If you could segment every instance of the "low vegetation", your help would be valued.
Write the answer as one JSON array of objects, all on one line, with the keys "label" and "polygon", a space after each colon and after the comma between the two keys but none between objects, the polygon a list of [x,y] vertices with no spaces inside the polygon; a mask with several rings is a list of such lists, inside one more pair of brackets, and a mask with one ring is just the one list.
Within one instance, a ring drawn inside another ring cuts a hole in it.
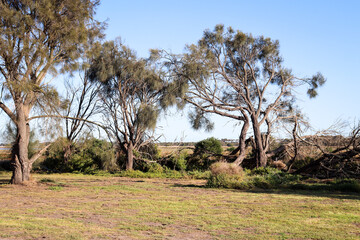
[{"label": "low vegetation", "polygon": [[360,235],[360,199],[358,194],[300,190],[254,191],[244,191],[224,189],[204,188],[205,180],[131,178],[110,176],[100,176],[75,174],[33,174],[33,180],[26,186],[17,186],[6,184],[11,174],[3,172],[0,176],[0,189],[2,196],[0,200],[0,239],[7,239],[129,239],[340,239],[357,239]]}]

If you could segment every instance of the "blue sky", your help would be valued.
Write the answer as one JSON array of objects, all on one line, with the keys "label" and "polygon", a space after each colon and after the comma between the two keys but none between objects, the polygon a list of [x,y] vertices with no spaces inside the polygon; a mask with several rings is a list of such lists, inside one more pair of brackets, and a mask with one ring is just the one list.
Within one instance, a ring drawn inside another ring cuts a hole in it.
[{"label": "blue sky", "polygon": [[[211,0],[184,0],[180,1],[148,0],[102,0],[97,12],[97,19],[101,21],[107,20],[108,26],[106,32],[108,41],[120,37],[128,46],[136,51],[139,57],[147,57],[149,48],[162,48],[177,53],[181,53],[186,44],[196,43],[201,37],[204,29],[212,29],[215,25],[220,23],[256,36],[263,35],[280,41],[281,53],[285,61],[285,66],[292,69],[298,76],[310,76],[319,71],[327,78],[327,83],[319,92],[319,96],[315,99],[309,100],[299,90],[299,99],[298,104],[306,115],[315,129],[327,128],[338,119],[346,120],[352,123],[359,120],[360,114],[360,79],[359,75],[360,61],[360,1],[304,0],[258,0],[252,1],[230,0],[217,1]],[[210,133],[190,130],[186,113],[178,115],[175,110],[160,122],[157,133],[165,136],[164,141],[172,141],[182,139],[186,141],[197,141],[213,135],[218,138],[238,138],[239,129],[233,127],[235,123],[218,117],[214,118],[215,124],[215,130]]]}]

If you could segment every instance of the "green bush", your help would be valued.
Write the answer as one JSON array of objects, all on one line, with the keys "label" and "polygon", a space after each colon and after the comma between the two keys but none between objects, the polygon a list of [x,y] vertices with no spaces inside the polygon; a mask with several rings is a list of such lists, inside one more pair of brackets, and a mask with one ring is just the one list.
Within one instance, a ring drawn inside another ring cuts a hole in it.
[{"label": "green bush", "polygon": [[223,150],[221,145],[221,141],[215,138],[212,137],[198,142],[195,145],[194,153],[195,155],[206,154],[221,154]]},{"label": "green bush", "polygon": [[193,154],[189,157],[188,164],[188,170],[208,170],[211,164],[215,162],[220,160],[220,156],[217,156],[223,152],[223,150],[221,144],[219,140],[212,137],[198,142],[195,144],[195,148]]},{"label": "green bush", "polygon": [[175,155],[172,155],[170,159],[171,163],[171,167],[170,165],[169,167],[175,170],[181,171],[185,171],[187,168],[187,163],[188,155],[186,151],[181,151],[181,152]]},{"label": "green bush", "polygon": [[242,189],[242,176],[240,175],[231,175],[223,173],[215,175],[211,175],[206,184],[207,187],[220,188],[225,188]]},{"label": "green bush", "polygon": [[92,173],[96,170],[100,168],[99,167],[96,163],[89,155],[82,153],[78,154],[74,154],[70,159],[67,164],[66,169],[67,172],[75,172],[88,173]]},{"label": "green bush", "polygon": [[277,174],[282,172],[276,168],[268,167],[257,167],[259,168],[255,168],[250,171],[249,175],[262,175]]},{"label": "green bush", "polygon": [[138,152],[141,157],[145,159],[154,160],[152,161],[160,159],[161,155],[161,152],[157,144],[151,142],[145,145],[141,146]]},{"label": "green bush", "polygon": [[162,173],[164,172],[164,168],[158,163],[157,163],[153,162],[155,163],[150,163],[146,165],[146,172],[155,173]]},{"label": "green bush", "polygon": [[[111,144],[103,140],[93,138],[84,140],[77,143],[78,144],[71,143],[65,138],[59,138],[51,145],[45,155],[45,160],[41,163],[40,168],[48,171],[55,172],[76,172],[91,173],[97,170],[101,169],[111,171],[115,171],[117,168],[115,161],[115,156]],[[68,144],[72,144],[73,153],[67,161],[64,160],[65,149],[70,145]]]},{"label": "green bush", "polygon": [[209,171],[200,171],[196,170],[194,171],[190,171],[186,172],[186,176],[189,178],[194,179],[209,179],[211,175],[211,172]]}]

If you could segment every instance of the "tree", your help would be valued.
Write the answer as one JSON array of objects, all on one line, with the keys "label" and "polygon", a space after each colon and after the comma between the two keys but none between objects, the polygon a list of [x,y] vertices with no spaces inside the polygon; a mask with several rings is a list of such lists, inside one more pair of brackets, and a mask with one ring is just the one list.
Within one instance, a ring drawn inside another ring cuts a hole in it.
[{"label": "tree", "polygon": [[67,105],[64,116],[66,116],[65,121],[65,127],[67,143],[64,150],[64,159],[65,163],[69,160],[71,156],[73,151],[74,143],[79,137],[83,132],[85,128],[90,128],[95,125],[90,125],[90,118],[95,115],[99,113],[98,94],[99,87],[98,84],[91,84],[89,80],[87,71],[85,71],[81,80],[81,84],[75,87],[73,83],[67,81],[65,85],[67,93],[66,99],[67,101]]},{"label": "tree", "polygon": [[239,141],[240,155],[236,161],[239,165],[245,156],[246,135],[250,126],[252,127],[255,144],[255,153],[258,165],[263,166],[267,164],[266,152],[269,146],[269,141],[273,124],[286,116],[291,112],[295,97],[294,90],[299,86],[305,84],[309,86],[308,93],[311,98],[317,95],[316,89],[325,83],[324,77],[319,73],[310,78],[300,78],[294,75],[291,70],[283,67],[283,60],[280,56],[279,43],[263,36],[257,37],[229,28],[226,32],[223,25],[217,25],[213,31],[206,30],[198,43],[188,46],[185,53],[181,55],[173,55],[162,52],[162,56],[168,60],[166,64],[173,77],[177,79],[178,85],[186,86],[187,90],[182,96],[185,101],[195,107],[194,113],[190,116],[194,127],[199,128],[207,125],[211,122],[207,119],[207,114],[215,114],[239,121],[242,125]]},{"label": "tree", "polygon": [[167,82],[156,69],[152,62],[142,59],[138,59],[132,51],[118,41],[111,41],[103,44],[99,56],[94,59],[89,70],[89,78],[93,81],[101,81],[100,96],[103,106],[104,117],[107,127],[112,139],[117,143],[118,153],[122,153],[126,155],[126,169],[131,170],[134,164],[134,151],[139,151],[140,147],[144,145],[151,140],[149,132],[155,128],[161,110],[164,106],[161,102],[164,89],[168,86]]},{"label": "tree", "polygon": [[0,2],[0,78],[2,89],[0,103],[0,107],[15,124],[17,131],[17,135],[14,147],[13,162],[14,168],[11,183],[18,184],[28,180],[33,163],[45,149],[36,154],[32,158],[28,159],[28,148],[30,133],[30,121],[41,116],[31,116],[35,109],[48,114],[49,106],[60,105],[58,94],[55,88],[51,87],[45,80],[48,75],[55,76],[59,70],[66,71],[77,67],[76,60],[84,50],[84,45],[89,37],[99,33],[99,24],[93,20],[95,7],[99,4],[97,0],[20,0],[16,1],[4,0]]}]

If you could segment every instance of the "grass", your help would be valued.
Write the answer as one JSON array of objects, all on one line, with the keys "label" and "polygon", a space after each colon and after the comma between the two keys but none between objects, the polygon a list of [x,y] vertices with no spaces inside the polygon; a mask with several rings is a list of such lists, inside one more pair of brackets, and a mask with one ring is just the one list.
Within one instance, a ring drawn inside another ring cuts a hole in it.
[{"label": "grass", "polygon": [[0,210],[0,239],[171,239],[360,239],[360,194],[348,193],[300,190],[262,191],[247,191],[205,188],[205,180],[132,178],[122,177],[66,174],[33,174],[33,183],[26,186],[14,186],[3,183],[10,179],[9,173],[1,173],[0,178]]}]

